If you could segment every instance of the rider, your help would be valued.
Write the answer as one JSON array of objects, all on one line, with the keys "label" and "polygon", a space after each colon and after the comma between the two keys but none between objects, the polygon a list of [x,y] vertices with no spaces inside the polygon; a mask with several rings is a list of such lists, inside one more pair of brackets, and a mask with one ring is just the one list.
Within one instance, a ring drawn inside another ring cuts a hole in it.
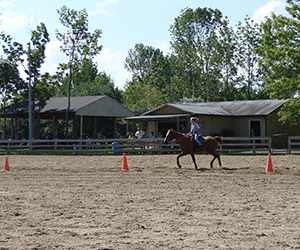
[{"label": "rider", "polygon": [[199,141],[198,136],[199,138],[199,132],[200,128],[198,124],[195,122],[199,119],[196,117],[191,117],[190,119],[191,127],[190,132],[187,134],[192,135],[194,135],[194,138],[197,143],[198,143],[199,147],[200,149],[202,145],[203,144]]}]

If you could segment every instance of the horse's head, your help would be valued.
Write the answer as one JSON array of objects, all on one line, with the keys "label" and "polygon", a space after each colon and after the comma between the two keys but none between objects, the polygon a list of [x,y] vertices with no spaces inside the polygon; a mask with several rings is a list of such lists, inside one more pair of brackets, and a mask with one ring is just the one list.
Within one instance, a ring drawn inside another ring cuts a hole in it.
[{"label": "horse's head", "polygon": [[169,129],[164,139],[163,143],[166,144],[170,142],[170,141],[174,139],[173,133],[173,129]]}]

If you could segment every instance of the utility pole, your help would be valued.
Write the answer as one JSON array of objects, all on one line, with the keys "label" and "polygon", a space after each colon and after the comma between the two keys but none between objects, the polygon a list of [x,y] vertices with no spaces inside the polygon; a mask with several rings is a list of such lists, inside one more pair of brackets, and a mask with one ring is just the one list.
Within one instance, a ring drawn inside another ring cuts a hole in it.
[{"label": "utility pole", "polygon": [[30,43],[28,43],[28,66],[29,80],[28,84],[29,100],[29,111],[28,109],[29,117],[29,140],[33,139],[32,122],[32,99],[31,82],[31,50]]}]

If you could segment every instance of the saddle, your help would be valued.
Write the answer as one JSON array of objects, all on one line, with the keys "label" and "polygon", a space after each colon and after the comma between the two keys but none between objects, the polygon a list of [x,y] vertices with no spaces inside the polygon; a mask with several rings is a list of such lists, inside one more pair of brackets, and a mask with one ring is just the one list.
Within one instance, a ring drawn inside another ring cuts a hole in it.
[{"label": "saddle", "polygon": [[[189,135],[190,139],[193,143],[194,152],[195,151],[198,149],[200,150],[201,148],[201,146],[199,146],[195,139],[193,135]],[[205,142],[206,140],[205,138],[201,133],[198,138],[200,142]]]}]

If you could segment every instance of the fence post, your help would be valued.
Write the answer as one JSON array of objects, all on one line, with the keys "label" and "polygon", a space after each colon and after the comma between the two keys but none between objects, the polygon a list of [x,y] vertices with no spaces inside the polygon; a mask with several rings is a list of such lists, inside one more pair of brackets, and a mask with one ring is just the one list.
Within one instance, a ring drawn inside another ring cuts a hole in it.
[{"label": "fence post", "polygon": [[272,140],[270,137],[268,145],[268,150],[270,154],[272,150]]},{"label": "fence post", "polygon": [[291,151],[291,140],[289,136],[288,138],[288,152],[290,155]]}]

